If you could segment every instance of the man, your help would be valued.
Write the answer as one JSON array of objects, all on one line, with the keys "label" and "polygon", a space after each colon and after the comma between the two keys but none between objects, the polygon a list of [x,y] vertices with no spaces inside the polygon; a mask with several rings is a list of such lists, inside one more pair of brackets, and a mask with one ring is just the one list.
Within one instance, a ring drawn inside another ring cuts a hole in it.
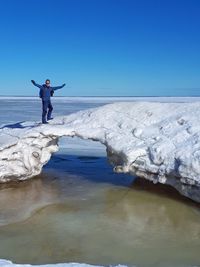
[{"label": "man", "polygon": [[51,96],[53,96],[54,91],[62,88],[66,85],[64,84],[61,86],[53,87],[50,85],[50,81],[48,78],[45,82],[45,84],[41,85],[37,84],[34,80],[31,80],[31,81],[35,87],[36,85],[39,89],[40,87],[40,91],[39,95],[42,100],[42,110],[43,108],[42,117],[42,123],[44,124],[48,123],[47,120],[51,120],[52,119],[51,115],[53,110],[53,107],[51,103]]}]

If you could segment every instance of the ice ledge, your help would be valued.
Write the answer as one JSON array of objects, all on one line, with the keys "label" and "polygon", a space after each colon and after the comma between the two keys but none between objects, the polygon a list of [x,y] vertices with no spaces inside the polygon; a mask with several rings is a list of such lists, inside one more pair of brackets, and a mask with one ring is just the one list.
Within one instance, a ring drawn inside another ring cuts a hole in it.
[{"label": "ice ledge", "polygon": [[[104,267],[101,265],[94,265],[82,263],[66,263],[48,264],[39,265],[21,264],[17,264],[10,262],[12,261],[2,259],[2,261],[0,258],[0,267]],[[110,265],[110,267],[126,267],[128,266],[118,264],[120,265]]]},{"label": "ice ledge", "polygon": [[137,103],[118,103],[106,105],[102,107],[79,112],[68,116],[58,117],[52,121],[47,125],[42,125],[35,122],[27,122],[17,123],[13,125],[5,125],[0,128],[0,182],[5,182],[16,179],[23,180],[34,176],[40,173],[44,164],[46,164],[50,158],[52,153],[58,150],[58,139],[63,136],[77,136],[84,139],[89,139],[100,142],[106,146],[109,161],[114,165],[114,171],[128,173],[139,176],[157,183],[169,184],[176,188],[180,193],[200,203],[200,127],[199,123],[200,113],[200,102],[192,103],[155,103],[143,102]]}]

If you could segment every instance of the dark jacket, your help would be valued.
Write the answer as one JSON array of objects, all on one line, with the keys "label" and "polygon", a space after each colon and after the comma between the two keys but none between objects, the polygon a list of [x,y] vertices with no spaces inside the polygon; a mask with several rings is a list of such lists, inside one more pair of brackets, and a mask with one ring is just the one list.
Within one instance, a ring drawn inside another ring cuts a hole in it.
[{"label": "dark jacket", "polygon": [[47,84],[40,85],[35,83],[35,82],[33,83],[36,87],[40,88],[40,90],[39,94],[40,98],[44,101],[46,101],[50,100],[51,96],[52,96],[54,91],[60,89],[64,87],[65,85],[54,87],[49,86],[49,87],[45,85]]}]

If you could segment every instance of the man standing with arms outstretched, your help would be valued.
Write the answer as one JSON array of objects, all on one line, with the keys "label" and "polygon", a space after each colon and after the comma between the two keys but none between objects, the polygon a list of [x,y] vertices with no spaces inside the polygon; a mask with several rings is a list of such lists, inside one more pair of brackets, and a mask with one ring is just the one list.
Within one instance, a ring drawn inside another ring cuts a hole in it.
[{"label": "man standing with arms outstretched", "polygon": [[53,87],[50,85],[50,81],[48,78],[45,82],[45,84],[41,85],[37,84],[34,80],[31,80],[31,81],[35,87],[36,85],[39,89],[40,87],[40,91],[39,95],[42,100],[42,111],[43,109],[42,116],[42,122],[43,124],[47,124],[48,123],[47,120],[51,120],[52,119],[51,115],[53,110],[53,107],[51,103],[51,96],[53,96],[54,91],[62,88],[66,85],[64,84],[61,86]]}]

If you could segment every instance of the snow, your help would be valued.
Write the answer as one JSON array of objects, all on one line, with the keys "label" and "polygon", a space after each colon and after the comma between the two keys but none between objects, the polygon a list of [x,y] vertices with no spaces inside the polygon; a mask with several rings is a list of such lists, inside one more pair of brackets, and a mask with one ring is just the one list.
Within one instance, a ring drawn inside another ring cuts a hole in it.
[{"label": "snow", "polygon": [[98,141],[106,146],[109,161],[113,165],[116,172],[128,173],[142,177],[156,183],[169,184],[176,188],[180,193],[200,203],[200,125],[198,125],[200,114],[200,102],[172,103],[144,102],[120,102],[82,111],[66,116],[61,116],[54,119],[47,125],[42,125],[36,122],[28,122],[11,125],[5,125],[0,128],[0,181],[5,182],[16,179],[21,180],[27,179],[40,173],[44,164],[48,162],[52,153],[58,150],[58,141],[60,137],[65,136],[78,137]]},{"label": "snow", "polygon": [[[48,267],[54,267],[52,266],[59,267],[86,267],[95,266],[93,265],[86,264],[72,263],[60,263],[56,264],[52,264],[38,265],[34,265],[35,267],[41,267],[39,266]],[[28,267],[33,266],[33,265],[27,264],[15,264],[10,261],[6,260],[0,260],[0,266],[3,267],[22,267],[20,266],[24,267]]]},{"label": "snow", "polygon": [[[97,267],[101,267],[97,265],[93,265],[82,263],[64,263],[52,264],[38,265],[22,264],[15,264],[8,260],[0,259],[0,267],[32,267],[30,266],[39,267],[90,267],[94,266]],[[116,265],[116,267],[126,267],[123,265]]]}]

